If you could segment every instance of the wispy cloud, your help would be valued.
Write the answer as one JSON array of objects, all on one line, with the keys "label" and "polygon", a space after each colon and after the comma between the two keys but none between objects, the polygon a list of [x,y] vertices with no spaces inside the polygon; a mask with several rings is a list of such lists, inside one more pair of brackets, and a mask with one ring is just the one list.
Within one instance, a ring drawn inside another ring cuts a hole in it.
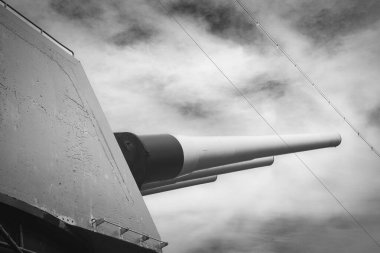
[{"label": "wispy cloud", "polygon": [[315,2],[307,2],[302,5],[298,5],[297,12],[302,13],[296,24],[297,28],[304,34],[311,38],[316,44],[326,44],[336,40],[341,37],[367,28],[380,19],[379,13],[380,11],[380,2],[375,0],[365,0],[367,1],[353,0],[346,1],[336,0],[338,1],[333,1],[326,7],[320,4],[315,4]]},{"label": "wispy cloud", "polygon": [[76,1],[74,0],[52,0],[49,4],[52,9],[58,14],[63,16],[68,19],[71,20],[79,21],[87,25],[91,24],[91,21],[100,19],[103,17],[104,13],[103,5],[99,1],[93,0]]},{"label": "wispy cloud", "polygon": [[247,85],[241,88],[241,91],[245,94],[249,95],[253,95],[257,97],[265,97],[265,99],[269,99],[274,100],[278,99],[286,95],[287,90],[289,85],[289,81],[272,79],[272,78],[266,75],[258,75],[253,78]]},{"label": "wispy cloud", "polygon": [[200,119],[202,119],[211,118],[214,114],[215,116],[215,110],[212,109],[212,107],[208,107],[207,105],[200,102],[183,102],[185,103],[181,103],[175,104],[177,103],[172,103],[172,107],[173,105],[179,112],[179,113],[185,117]]},{"label": "wispy cloud", "polygon": [[224,39],[231,40],[238,43],[247,44],[253,44],[258,40],[262,40],[262,34],[258,32],[254,25],[251,22],[231,1],[211,1],[203,0],[199,1],[193,0],[189,1],[185,0],[181,0],[177,1],[171,2],[168,5],[170,14],[187,16],[194,19],[197,22],[205,23],[207,31],[214,35]]},{"label": "wispy cloud", "polygon": [[137,42],[148,41],[153,37],[156,31],[151,27],[144,25],[146,26],[144,26],[140,24],[132,24],[124,30],[119,32],[118,32],[110,37],[109,41],[113,44],[117,46],[121,47],[137,43]]},{"label": "wispy cloud", "polygon": [[51,0],[48,5],[53,11],[63,17],[68,21],[77,23],[87,28],[88,32],[102,41],[118,47],[123,47],[149,41],[160,32],[153,23],[152,20],[148,21],[144,19],[145,11],[149,11],[149,5],[136,5],[133,0],[124,2],[119,0],[113,0],[108,2],[104,2],[95,0],[76,1],[68,0]]},{"label": "wispy cloud", "polygon": [[369,112],[368,117],[368,122],[372,125],[380,129],[380,105],[379,105]]},{"label": "wispy cloud", "polygon": [[[293,216],[273,217],[267,220],[260,220],[247,216],[241,215],[237,215],[224,222],[225,226],[215,228],[215,234],[206,238],[199,237],[199,243],[191,247],[191,249],[183,252],[191,253],[194,252],[239,252],[243,253],[256,252],[273,253],[316,252],[321,252],[332,253],[338,251],[349,252],[353,253],[359,251],[369,253],[377,250],[375,245],[370,245],[360,233],[350,219],[344,216],[333,216],[326,218],[320,218],[309,216]],[[378,223],[377,217],[372,217],[372,220]]]},{"label": "wispy cloud", "polygon": [[[113,130],[135,132],[139,134],[168,132],[178,134],[207,135],[264,135],[273,133],[256,113],[161,8],[156,1],[116,0],[106,2],[89,1],[40,0],[37,8],[15,0],[21,11],[73,47],[77,56],[81,61]],[[290,157],[276,159],[272,167],[223,176],[215,183],[151,196],[146,199],[163,238],[171,243],[166,252],[375,252],[372,242],[344,213],[303,167]],[[380,239],[380,224],[374,210],[379,210],[380,202],[378,198],[380,173],[378,160],[360,140],[336,115],[327,104],[305,81],[291,64],[290,65],[232,1],[182,0],[165,1],[171,15],[175,15],[236,85],[280,133],[317,132],[341,132],[344,141],[337,149],[323,150],[302,154],[306,161],[342,201],[376,237]],[[379,1],[371,0],[328,1],[294,0],[245,1],[246,5],[255,13],[269,31],[317,83],[343,112],[380,148],[379,124],[380,112],[378,98],[380,90]]]}]

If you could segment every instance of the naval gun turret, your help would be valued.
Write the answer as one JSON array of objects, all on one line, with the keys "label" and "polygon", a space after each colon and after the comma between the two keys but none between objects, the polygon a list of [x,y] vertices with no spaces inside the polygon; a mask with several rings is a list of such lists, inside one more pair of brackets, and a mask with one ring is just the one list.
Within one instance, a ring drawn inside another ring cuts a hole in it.
[{"label": "naval gun turret", "polygon": [[215,181],[218,175],[246,169],[271,165],[275,155],[336,146],[340,143],[340,135],[319,135],[256,137],[190,137],[171,135],[137,135],[129,133],[113,133],[93,91],[81,64],[70,50],[12,7],[0,0],[0,202],[0,252],[58,252],[102,253],[107,252],[134,252],[159,253],[168,244],[162,240],[142,196],[169,190]]},{"label": "naval gun turret", "polygon": [[180,136],[167,134],[153,135],[143,135],[139,136],[132,133],[114,133],[118,143],[135,179],[143,195],[151,194],[215,181],[217,175],[248,169],[272,165],[274,158],[272,156],[329,147],[337,147],[341,142],[340,134],[315,134],[272,136],[214,136],[200,137]]}]

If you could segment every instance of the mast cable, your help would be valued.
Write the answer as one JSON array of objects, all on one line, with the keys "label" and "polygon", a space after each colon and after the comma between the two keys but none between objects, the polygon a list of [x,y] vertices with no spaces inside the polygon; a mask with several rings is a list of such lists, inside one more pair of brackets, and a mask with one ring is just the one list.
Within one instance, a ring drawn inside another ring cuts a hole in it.
[{"label": "mast cable", "polygon": [[257,18],[254,17],[243,2],[240,0],[235,0],[235,1],[249,18],[255,23],[257,28],[263,32],[266,36],[273,44],[292,64],[300,73],[306,80],[324,99],[330,106],[345,122],[362,140],[369,147],[372,152],[380,158],[380,153],[363,135],[351,122],[335,105],[327,96],[323,90],[315,83],[295,61],[276,41],[266,29],[262,25]]},{"label": "mast cable", "polygon": [[[194,43],[210,61],[225,78],[228,82],[235,90],[247,103],[261,118],[266,124],[284,144],[288,147],[290,147],[288,143],[281,137],[277,131],[261,113],[257,109],[253,104],[244,94],[232,81],[207,53],[181,23],[174,16],[170,15],[170,17]],[[338,198],[328,187],[318,176],[297,153],[294,153],[295,156],[301,163],[331,196],[337,203],[351,218],[362,230],[376,245],[376,246],[380,248],[380,244],[360,222],[355,217],[343,204]],[[165,4],[160,0],[158,0],[159,3],[164,10],[169,14],[169,11]],[[270,35],[268,38],[277,45]],[[269,35],[266,31],[262,29],[263,32]]]}]

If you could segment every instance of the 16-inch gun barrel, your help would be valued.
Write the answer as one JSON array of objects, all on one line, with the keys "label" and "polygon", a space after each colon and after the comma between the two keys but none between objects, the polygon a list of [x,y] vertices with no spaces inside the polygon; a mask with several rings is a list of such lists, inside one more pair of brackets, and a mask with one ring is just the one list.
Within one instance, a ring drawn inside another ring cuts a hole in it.
[{"label": "16-inch gun barrel", "polygon": [[341,143],[341,138],[339,134],[313,134],[295,135],[271,136],[215,136],[201,137],[179,136],[166,134],[156,135],[144,135],[138,136],[131,133],[123,132],[125,133],[115,133],[115,136],[139,187],[141,188],[142,184],[152,182],[171,179],[198,171],[224,165],[237,163],[259,158],[290,153],[337,146]]}]

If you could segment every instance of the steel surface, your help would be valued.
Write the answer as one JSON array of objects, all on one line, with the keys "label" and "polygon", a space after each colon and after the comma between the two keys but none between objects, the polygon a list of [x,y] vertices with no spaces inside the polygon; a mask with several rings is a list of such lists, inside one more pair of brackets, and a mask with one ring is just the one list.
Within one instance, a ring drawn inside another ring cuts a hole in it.
[{"label": "steel surface", "polygon": [[[155,238],[160,237],[117,143],[79,61],[74,58],[37,31],[4,8],[0,8],[0,182],[0,192],[39,208],[75,226],[91,229],[90,219],[94,217],[102,217]],[[101,233],[114,235],[114,228],[103,226]],[[153,246],[155,242],[145,241],[147,247]]]}]

